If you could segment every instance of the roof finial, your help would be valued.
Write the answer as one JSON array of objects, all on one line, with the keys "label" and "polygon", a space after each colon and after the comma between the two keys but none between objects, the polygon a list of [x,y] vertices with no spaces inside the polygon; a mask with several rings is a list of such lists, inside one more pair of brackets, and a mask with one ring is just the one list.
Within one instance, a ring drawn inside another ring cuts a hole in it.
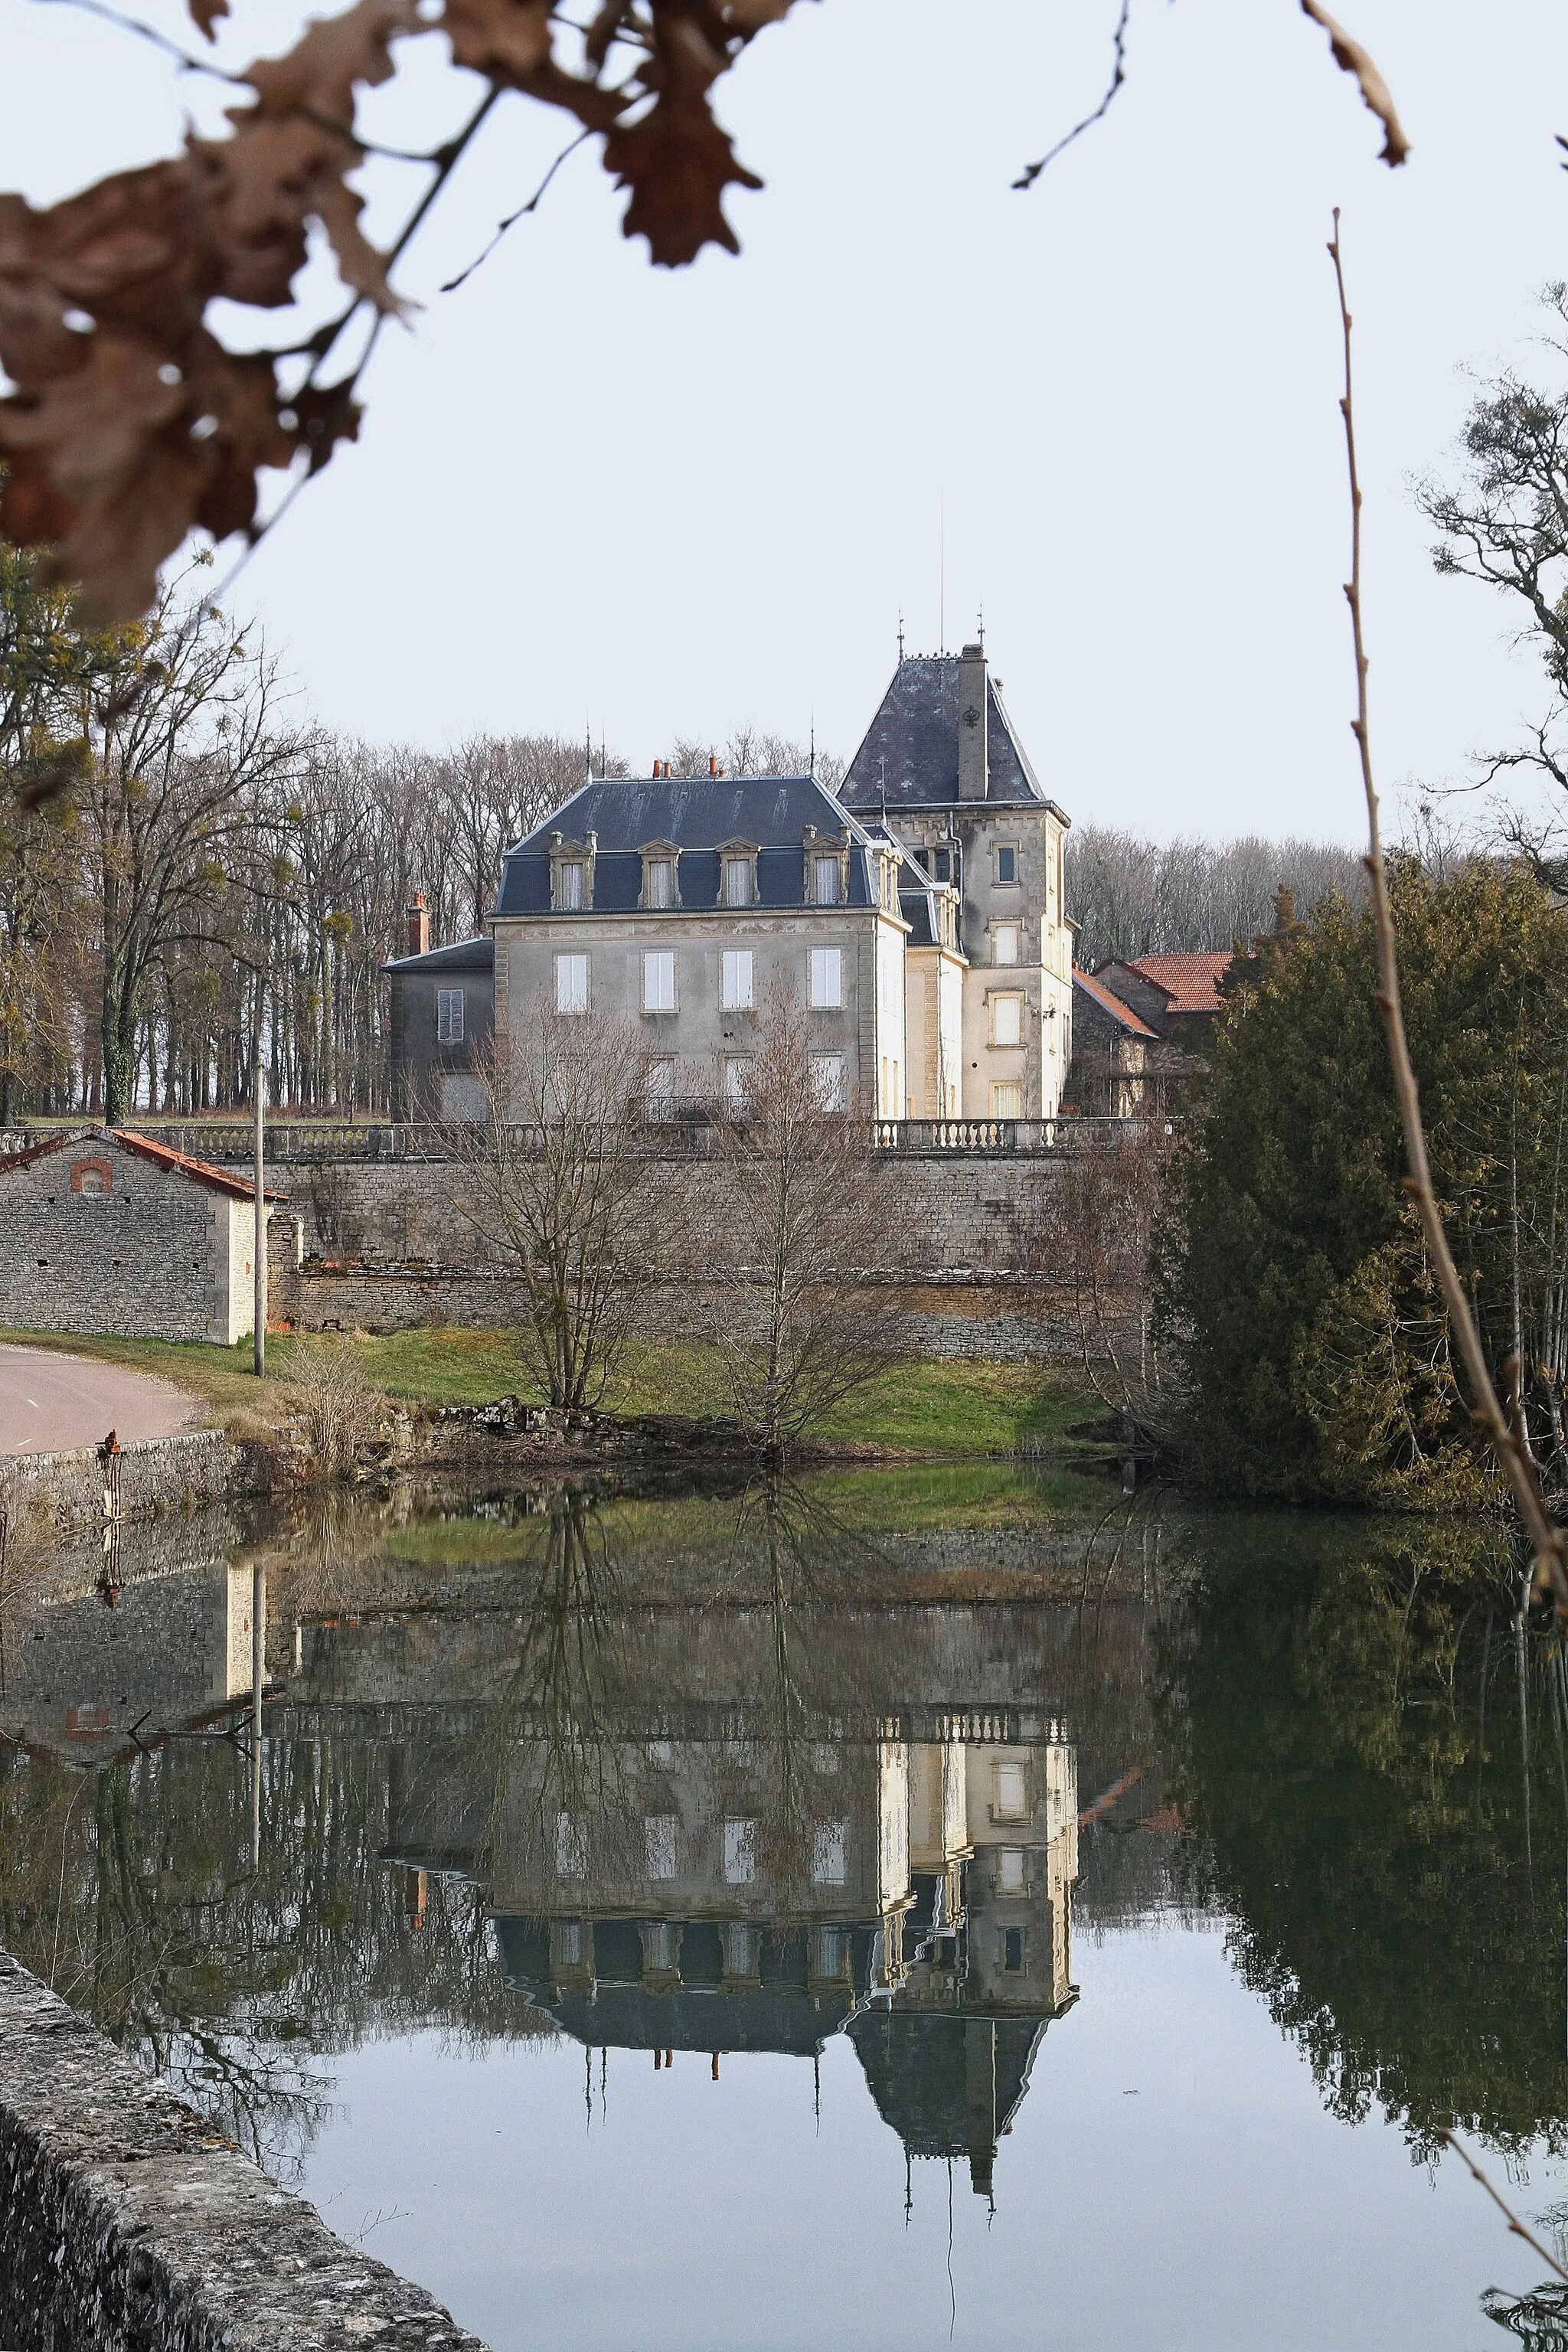
[{"label": "roof finial", "polygon": [[585,718],[584,739],[584,783],[593,782],[591,738],[591,719]]},{"label": "roof finial", "polygon": [[816,772],[815,713],[814,707],[811,713],[810,734],[809,773],[815,781]]},{"label": "roof finial", "polygon": [[945,493],[939,494],[939,654],[945,654]]},{"label": "roof finial", "polygon": [[978,638],[980,645],[984,648],[984,605],[982,599],[979,606],[978,616]]},{"label": "roof finial", "polygon": [[905,656],[905,635],[904,621],[900,603],[899,610],[898,625],[898,640],[899,660],[901,667]]}]

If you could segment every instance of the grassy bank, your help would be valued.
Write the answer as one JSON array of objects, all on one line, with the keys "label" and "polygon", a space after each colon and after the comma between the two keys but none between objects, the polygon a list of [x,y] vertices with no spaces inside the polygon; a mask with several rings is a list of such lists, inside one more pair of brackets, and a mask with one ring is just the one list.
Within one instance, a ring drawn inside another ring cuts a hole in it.
[{"label": "grassy bank", "polygon": [[[1097,1411],[1096,1401],[1082,1381],[1026,1364],[903,1359],[839,1407],[818,1433],[819,1443],[843,1452],[962,1456],[1046,1454],[1066,1450],[1068,1427]],[[116,1363],[170,1381],[200,1399],[211,1419],[241,1438],[261,1438],[292,1417],[298,1402],[289,1376],[303,1340],[291,1333],[268,1338],[268,1376],[258,1383],[252,1373],[250,1341],[228,1350],[195,1343],[4,1330],[5,1340]],[[344,1339],[368,1383],[416,1409],[484,1404],[509,1393],[542,1403],[543,1395],[505,1333],[444,1327]],[[642,1343],[629,1349],[603,1407],[620,1415],[676,1414],[700,1419],[724,1413],[728,1402],[717,1350],[697,1343]]]}]

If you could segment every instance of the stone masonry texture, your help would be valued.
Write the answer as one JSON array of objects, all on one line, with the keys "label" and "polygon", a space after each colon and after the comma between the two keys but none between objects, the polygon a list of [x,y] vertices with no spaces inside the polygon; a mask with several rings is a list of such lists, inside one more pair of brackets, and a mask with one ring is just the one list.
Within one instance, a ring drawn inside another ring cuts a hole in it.
[{"label": "stone masonry texture", "polygon": [[485,2352],[485,2347],[426,2294],[334,2236],[307,2202],[279,2189],[259,2168],[8,1957],[0,1954],[0,2340],[10,2352],[357,2352],[367,2345],[381,2352]]}]

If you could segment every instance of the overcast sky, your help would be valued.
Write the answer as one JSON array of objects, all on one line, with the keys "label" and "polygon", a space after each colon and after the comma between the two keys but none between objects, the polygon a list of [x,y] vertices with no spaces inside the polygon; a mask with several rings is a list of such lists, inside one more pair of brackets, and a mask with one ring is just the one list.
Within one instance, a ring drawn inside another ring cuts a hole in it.
[{"label": "overcast sky", "polygon": [[[1344,604],[1345,519],[1329,215],[1341,204],[1358,334],[1375,749],[1388,792],[1462,781],[1475,749],[1512,740],[1546,700],[1540,664],[1483,591],[1436,578],[1409,478],[1444,459],[1470,394],[1464,371],[1511,363],[1555,377],[1535,297],[1568,267],[1568,189],[1553,132],[1568,126],[1568,11],[1552,0],[1342,0],[1393,85],[1414,151],[1403,172],[1378,163],[1379,130],[1293,0],[1132,0],[1128,84],[1112,111],[1025,196],[1008,183],[1096,98],[1108,68],[1116,0],[803,0],[720,90],[720,110],[766,189],[729,198],[743,249],[669,274],[619,236],[620,204],[587,147],[464,290],[437,291],[529,189],[563,136],[556,119],[509,99],[410,256],[400,283],[426,307],[372,364],[365,425],[254,558],[235,603],[257,612],[310,710],[342,728],[438,746],[478,730],[594,731],[645,772],[675,738],[753,721],[851,752],[891,673],[900,606],[911,651],[961,644],[984,602],[987,646],[1037,769],[1073,817],[1172,833],[1359,835]],[[40,203],[176,145],[183,105],[216,123],[225,92],[176,76],[149,47],[68,7],[0,0],[0,179]],[[424,140],[470,101],[437,37],[405,47],[405,84],[372,100],[382,136]],[[237,0],[225,58],[285,47],[302,12],[286,0]],[[406,179],[379,181],[371,230],[386,234]],[[175,0],[146,0],[144,14],[183,30]]]}]

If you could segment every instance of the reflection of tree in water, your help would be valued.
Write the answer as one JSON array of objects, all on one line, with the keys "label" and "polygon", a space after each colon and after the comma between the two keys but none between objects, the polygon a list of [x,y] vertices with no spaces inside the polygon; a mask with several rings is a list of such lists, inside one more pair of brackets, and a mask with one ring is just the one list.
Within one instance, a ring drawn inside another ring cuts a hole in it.
[{"label": "reflection of tree in water", "polygon": [[385,1774],[376,1748],[353,1738],[264,1741],[262,1866],[250,1875],[250,1761],[246,1742],[208,1733],[184,1738],[94,1773],[0,1748],[0,1943],[142,2061],[158,2070],[271,2170],[294,2171],[329,2115],[334,2085],[316,2062],[374,2033],[437,2025],[459,2037],[491,2039],[530,2030],[495,1979],[476,1891],[453,1882],[433,1885],[416,1925],[405,1907],[403,1880],[385,1867]]},{"label": "reflection of tree in water", "polygon": [[1568,2147],[1568,2062],[1564,2056],[1564,1837],[1568,1828],[1568,1738],[1562,1653],[1555,1641],[1515,1625],[1512,1565],[1495,1534],[1462,1525],[1236,1519],[1205,1528],[1202,1597],[1167,1644],[1163,1713],[1180,1800],[1204,1839],[1191,1853],[1198,1890],[1234,1916],[1230,1948],[1237,1969],[1302,2046],[1331,2111],[1352,2122],[1381,2107],[1426,2157],[1439,2126],[1457,2126],[1507,2151]]}]

